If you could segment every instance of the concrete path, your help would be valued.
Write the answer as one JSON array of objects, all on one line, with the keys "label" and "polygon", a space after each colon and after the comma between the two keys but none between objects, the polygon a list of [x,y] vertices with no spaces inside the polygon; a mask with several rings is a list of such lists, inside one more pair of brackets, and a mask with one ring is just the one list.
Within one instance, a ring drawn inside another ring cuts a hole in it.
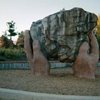
[{"label": "concrete path", "polygon": [[14,90],[8,89],[0,88],[0,100],[4,100],[2,99],[7,100],[100,100],[100,96],[80,96],[66,95],[60,95],[50,94],[42,93],[28,92],[24,91]]}]

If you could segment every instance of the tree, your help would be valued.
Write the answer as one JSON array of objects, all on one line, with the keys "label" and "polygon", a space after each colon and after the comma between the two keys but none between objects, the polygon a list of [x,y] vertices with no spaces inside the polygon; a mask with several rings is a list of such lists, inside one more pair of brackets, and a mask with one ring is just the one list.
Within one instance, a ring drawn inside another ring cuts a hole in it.
[{"label": "tree", "polygon": [[18,33],[18,38],[16,43],[17,47],[23,48],[24,46],[24,32],[23,31],[20,33]]},{"label": "tree", "polygon": [[[97,27],[97,33],[96,31],[97,35],[97,39],[99,46],[99,52],[100,50],[100,15],[98,16]],[[100,57],[100,52],[99,54],[99,59]]]},{"label": "tree", "polygon": [[97,35],[100,35],[100,15],[98,16],[97,27]]},{"label": "tree", "polygon": [[13,41],[9,39],[4,35],[3,34],[0,38],[0,48],[5,48],[14,47],[14,45]]},{"label": "tree", "polygon": [[15,22],[13,21],[9,22],[7,22],[8,30],[7,30],[9,33],[8,37],[9,35],[11,40],[12,38],[12,36],[16,36],[17,34],[15,31]]}]

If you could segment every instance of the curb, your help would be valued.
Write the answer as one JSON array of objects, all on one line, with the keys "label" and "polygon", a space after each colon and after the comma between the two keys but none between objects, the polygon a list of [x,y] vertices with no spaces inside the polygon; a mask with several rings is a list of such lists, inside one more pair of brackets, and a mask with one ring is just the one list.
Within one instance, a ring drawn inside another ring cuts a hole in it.
[{"label": "curb", "polygon": [[9,89],[0,88],[0,97],[1,99],[0,100],[4,99],[9,100],[100,100],[100,96],[81,96],[67,95],[59,95],[51,94],[41,93],[29,92],[17,90],[13,90]]}]

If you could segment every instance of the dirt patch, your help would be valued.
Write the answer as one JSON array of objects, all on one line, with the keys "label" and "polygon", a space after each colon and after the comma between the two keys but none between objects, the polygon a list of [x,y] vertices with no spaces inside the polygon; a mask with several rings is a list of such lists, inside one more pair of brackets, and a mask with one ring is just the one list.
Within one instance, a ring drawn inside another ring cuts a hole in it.
[{"label": "dirt patch", "polygon": [[3,88],[7,88],[20,90],[31,91],[43,93],[51,93],[55,94],[72,95],[91,95],[96,96],[94,95],[98,96],[99,95],[100,97],[100,79],[99,72],[100,74],[100,69],[98,70],[97,71],[96,79],[94,80],[81,79],[77,78],[72,75],[72,69],[70,68],[66,68],[68,69],[51,69],[51,75],[47,77],[39,76],[35,76],[31,74],[30,70],[1,70],[0,73],[0,87]]}]

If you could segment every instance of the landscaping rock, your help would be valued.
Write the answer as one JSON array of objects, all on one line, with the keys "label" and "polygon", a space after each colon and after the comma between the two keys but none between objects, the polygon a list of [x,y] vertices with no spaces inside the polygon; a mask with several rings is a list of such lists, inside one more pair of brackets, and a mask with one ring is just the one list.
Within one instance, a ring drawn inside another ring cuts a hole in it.
[{"label": "landscaping rock", "polygon": [[81,77],[93,79],[95,78],[95,69],[99,58],[98,57],[99,54],[98,49],[98,44],[95,36],[93,32],[97,24],[97,16],[94,14],[86,11],[81,8],[74,8],[70,10],[63,10],[54,14],[48,16],[42,19],[32,23],[30,30],[25,36],[27,36],[25,40],[25,47],[27,56],[30,62],[33,62],[30,64],[34,70],[34,72],[39,74],[43,73],[43,72],[47,74],[48,72],[49,66],[48,61],[52,61],[69,62],[74,63],[73,67],[73,71],[76,76]]},{"label": "landscaping rock", "polygon": [[78,50],[82,42],[83,43],[84,41],[88,41],[88,38],[87,33],[91,31],[95,28],[97,21],[97,16],[95,14],[87,12],[80,8],[74,8],[70,10],[63,10],[54,14],[48,16],[42,19],[32,23],[32,25],[30,29],[30,34],[32,39],[31,43],[34,42],[35,39],[39,40],[42,52],[46,56],[48,60],[58,60],[64,62],[71,62],[75,61],[75,59],[78,53]]}]

